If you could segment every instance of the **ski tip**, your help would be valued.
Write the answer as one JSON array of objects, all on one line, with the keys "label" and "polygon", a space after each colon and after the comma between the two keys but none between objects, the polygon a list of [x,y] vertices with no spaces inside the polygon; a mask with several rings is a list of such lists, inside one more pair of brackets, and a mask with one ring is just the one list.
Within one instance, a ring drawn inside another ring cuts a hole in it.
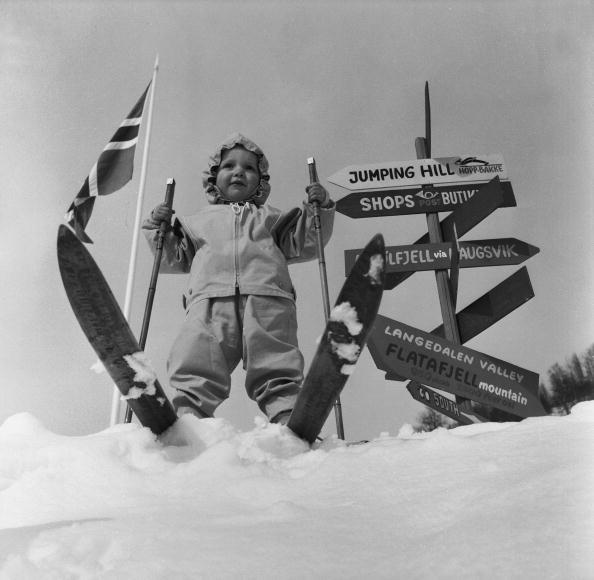
[{"label": "ski tip", "polygon": [[74,235],[68,226],[64,224],[61,224],[58,229],[57,237],[58,243],[59,245],[61,241],[62,241],[66,240],[69,236],[70,235]]},{"label": "ski tip", "polygon": [[383,235],[379,233],[375,235],[369,242],[366,247],[366,251],[373,253],[385,253],[385,243]]},{"label": "ski tip", "polygon": [[372,237],[358,257],[349,274],[349,277],[353,276],[370,281],[372,286],[384,287],[385,279],[385,268],[386,264],[385,249],[385,242],[382,234],[379,233]]},{"label": "ski tip", "polygon": [[58,228],[57,241],[59,246],[62,244],[66,244],[71,243],[74,241],[80,241],[78,237],[69,225],[61,224]]}]

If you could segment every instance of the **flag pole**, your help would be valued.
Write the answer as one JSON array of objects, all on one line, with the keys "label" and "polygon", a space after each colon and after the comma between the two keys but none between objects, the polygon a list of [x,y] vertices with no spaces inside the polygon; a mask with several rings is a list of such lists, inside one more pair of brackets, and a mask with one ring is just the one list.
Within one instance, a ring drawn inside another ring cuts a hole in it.
[{"label": "flag pole", "polygon": [[[130,317],[137,253],[145,185],[150,145],[150,140],[154,99],[159,61],[159,56],[157,53],[155,61],[150,91],[150,97],[142,161],[134,227],[127,280],[124,307],[124,316],[129,321]],[[110,426],[115,425],[118,421],[120,413],[121,403],[121,395],[118,389],[114,386],[111,411]]]}]

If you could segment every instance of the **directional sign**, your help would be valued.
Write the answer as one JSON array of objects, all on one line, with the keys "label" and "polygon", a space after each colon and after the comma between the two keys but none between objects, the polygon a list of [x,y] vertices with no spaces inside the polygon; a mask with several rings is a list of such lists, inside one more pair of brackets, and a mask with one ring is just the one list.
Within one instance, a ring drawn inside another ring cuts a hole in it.
[{"label": "directional sign", "polygon": [[[461,343],[464,344],[491,326],[534,297],[534,293],[526,266],[516,272],[458,313],[456,319]],[[441,337],[446,337],[443,324],[434,329],[431,333]],[[404,381],[404,377],[388,372],[385,378],[389,380]],[[368,344],[370,352],[376,347],[372,344]]]},{"label": "directional sign", "polygon": [[546,414],[538,397],[538,374],[452,342],[380,315],[371,332],[368,342],[374,345],[370,351],[378,368],[418,381],[429,386],[501,409],[521,417],[541,416]]},{"label": "directional sign", "polygon": [[[539,248],[514,238],[501,238],[459,242],[458,268],[466,268],[511,265],[517,265],[525,261],[539,252]],[[424,244],[386,247],[386,273],[397,272],[442,269],[450,268],[453,248],[450,242],[440,244]],[[345,276],[349,273],[362,250],[345,250]]]},{"label": "directional sign", "polygon": [[[416,188],[410,189],[388,190],[378,192],[354,193],[349,194],[336,202],[336,211],[352,218],[370,218],[390,216],[451,211],[469,201],[485,183],[470,183],[468,184],[427,186],[421,189]],[[510,181],[500,182],[504,192],[504,202],[501,206],[516,205]]]},{"label": "directional sign", "polygon": [[444,396],[430,388],[422,385],[415,381],[410,381],[406,388],[414,399],[447,416],[455,420],[464,425],[468,425],[474,422],[462,414],[459,405],[454,401]]},{"label": "directional sign", "polygon": [[[465,343],[472,339],[495,323],[503,318],[520,306],[534,297],[534,293],[526,266],[516,272],[458,313],[456,316],[461,342]],[[431,333],[442,337],[445,336],[443,326],[439,325]]]},{"label": "directional sign", "polygon": [[[449,268],[451,260],[450,258],[452,247],[451,243],[392,246],[388,255],[386,252],[386,271],[413,271],[443,269]],[[348,276],[358,256],[363,250],[345,250],[345,275]]]},{"label": "directional sign", "polygon": [[329,177],[328,181],[334,184],[352,191],[366,191],[426,184],[455,183],[464,182],[489,181],[496,176],[503,180],[508,176],[502,155],[497,154],[471,155],[447,157],[432,159],[418,159],[411,161],[403,161],[387,162],[345,167]]},{"label": "directional sign", "polygon": [[537,254],[540,250],[536,247],[515,238],[503,238],[501,239],[490,239],[459,242],[459,267],[464,268],[507,265],[517,265]]},{"label": "directional sign", "polygon": [[[440,223],[444,242],[451,242],[456,240],[455,230],[459,238],[462,236],[488,216],[496,209],[504,205],[504,196],[499,179],[495,177],[492,181],[482,187],[477,194],[466,203],[455,210]],[[386,273],[384,289],[392,289],[413,274],[415,272],[397,272],[395,273]],[[425,244],[430,242],[428,233],[417,240],[414,244]]]}]

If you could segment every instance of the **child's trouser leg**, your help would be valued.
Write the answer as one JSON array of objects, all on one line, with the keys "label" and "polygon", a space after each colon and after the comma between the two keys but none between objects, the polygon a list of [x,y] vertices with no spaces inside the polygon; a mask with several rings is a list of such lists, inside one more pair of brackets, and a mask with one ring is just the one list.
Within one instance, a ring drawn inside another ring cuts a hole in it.
[{"label": "child's trouser leg", "polygon": [[247,295],[244,303],[243,330],[244,340],[243,363],[246,370],[246,389],[249,396],[257,402],[260,408],[272,421],[280,414],[292,410],[303,379],[304,360],[297,344],[297,325],[296,310],[294,302],[286,298],[270,296]]},{"label": "child's trouser leg", "polygon": [[212,417],[216,408],[229,396],[231,384],[231,374],[241,358],[242,341],[241,327],[237,322],[235,296],[215,299],[206,299],[195,302],[188,311],[186,318],[172,348],[168,362],[168,369],[171,386],[178,390],[172,402],[176,409],[188,408],[200,417]]}]

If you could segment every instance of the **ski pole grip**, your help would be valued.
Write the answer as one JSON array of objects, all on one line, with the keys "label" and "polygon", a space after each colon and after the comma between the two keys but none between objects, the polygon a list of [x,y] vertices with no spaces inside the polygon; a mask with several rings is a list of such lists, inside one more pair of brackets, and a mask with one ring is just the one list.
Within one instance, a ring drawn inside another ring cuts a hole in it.
[{"label": "ski pole grip", "polygon": [[317,173],[316,164],[314,157],[309,157],[307,160],[309,172],[310,184],[313,183],[318,182],[318,177]]},{"label": "ski pole grip", "polygon": [[[175,188],[175,182],[174,178],[168,178],[167,180],[165,200],[165,204],[171,209],[173,204],[173,200]],[[166,221],[162,221],[160,225],[159,230],[157,235],[157,239],[156,248],[157,252],[162,252],[163,247],[163,243],[169,223]]]},{"label": "ski pole grip", "polygon": [[175,188],[175,182],[174,178],[168,178],[167,180],[165,200],[165,204],[171,209],[173,204],[173,200]]},{"label": "ski pole grip", "polygon": [[[168,208],[171,209],[173,204],[173,200],[175,188],[175,182],[174,178],[168,178],[167,181],[165,199],[164,201]],[[160,232],[164,235],[169,224],[165,221],[163,221],[160,226]]]}]

